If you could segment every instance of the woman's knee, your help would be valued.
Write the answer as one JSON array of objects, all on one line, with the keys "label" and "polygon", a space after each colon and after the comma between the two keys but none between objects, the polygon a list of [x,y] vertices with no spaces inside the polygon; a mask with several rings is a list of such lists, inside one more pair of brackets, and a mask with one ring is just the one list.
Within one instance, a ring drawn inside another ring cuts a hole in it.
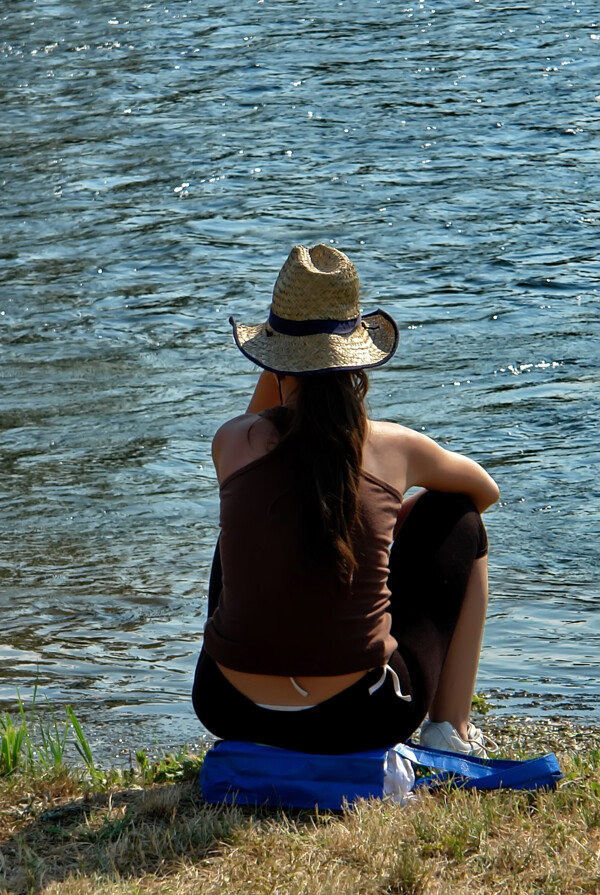
[{"label": "woman's knee", "polygon": [[486,530],[479,511],[470,497],[461,493],[431,492],[433,497],[428,512],[435,514],[440,521],[441,528],[446,530],[459,537],[461,541],[467,540],[474,544],[475,551],[474,556],[478,558],[487,554],[488,543]]},{"label": "woman's knee", "polygon": [[459,493],[428,491],[416,502],[392,547],[392,555],[401,553],[414,562],[420,556],[430,558],[445,546],[450,546],[472,560],[486,555],[488,546],[486,530],[479,512],[469,496]]},{"label": "woman's knee", "polygon": [[479,516],[477,508],[471,498],[467,495],[462,493],[435,491],[427,491],[417,504],[430,513],[434,513],[452,518],[459,518],[469,513],[473,512]]}]

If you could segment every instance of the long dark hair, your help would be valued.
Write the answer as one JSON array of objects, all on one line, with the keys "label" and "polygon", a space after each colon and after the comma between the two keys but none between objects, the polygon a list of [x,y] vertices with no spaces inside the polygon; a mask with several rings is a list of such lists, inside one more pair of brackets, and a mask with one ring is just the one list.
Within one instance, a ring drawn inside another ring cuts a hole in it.
[{"label": "long dark hair", "polygon": [[333,570],[341,584],[349,584],[357,564],[352,539],[358,525],[358,494],[364,442],[367,426],[365,399],[369,385],[367,374],[363,370],[353,371],[331,371],[299,377],[295,401],[280,418],[282,422],[279,449],[293,449],[298,474],[296,484],[305,508],[304,542],[301,546],[304,561],[307,566]]}]

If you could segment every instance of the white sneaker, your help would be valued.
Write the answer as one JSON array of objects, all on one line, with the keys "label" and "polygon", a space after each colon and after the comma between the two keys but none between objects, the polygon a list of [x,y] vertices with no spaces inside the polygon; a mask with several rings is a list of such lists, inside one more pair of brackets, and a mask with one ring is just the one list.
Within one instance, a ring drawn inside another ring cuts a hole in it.
[{"label": "white sneaker", "polygon": [[[467,726],[468,740],[464,740],[450,722],[432,722],[426,719],[421,728],[419,743],[423,746],[484,758],[488,757],[486,749],[486,738],[482,731],[469,722]],[[489,740],[490,746],[494,746],[493,741]]]}]

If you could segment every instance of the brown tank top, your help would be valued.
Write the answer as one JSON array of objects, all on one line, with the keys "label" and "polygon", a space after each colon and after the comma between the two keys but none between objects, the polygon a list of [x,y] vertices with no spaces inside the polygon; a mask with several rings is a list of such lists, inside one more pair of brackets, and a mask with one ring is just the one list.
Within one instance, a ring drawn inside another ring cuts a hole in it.
[{"label": "brown tank top", "polygon": [[325,676],[350,673],[386,664],[398,642],[390,635],[389,592],[387,585],[389,550],[403,495],[371,473],[362,472],[359,494],[359,510],[363,529],[356,539],[355,552],[358,562],[350,591],[339,587],[332,574],[305,568],[300,558],[302,501],[294,486],[294,464],[284,451],[276,450],[246,465],[226,478],[221,485],[220,548],[223,571],[223,585],[217,609],[205,625],[204,649],[217,662],[235,671],[290,676]]}]

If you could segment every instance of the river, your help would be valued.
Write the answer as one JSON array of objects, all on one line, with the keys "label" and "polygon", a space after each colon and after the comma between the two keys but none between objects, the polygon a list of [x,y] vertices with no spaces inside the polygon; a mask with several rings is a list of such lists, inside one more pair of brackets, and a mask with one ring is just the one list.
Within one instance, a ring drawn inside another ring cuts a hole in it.
[{"label": "river", "polygon": [[38,704],[73,705],[97,755],[107,760],[137,746],[196,744],[204,735],[188,698],[205,617],[208,570],[218,529],[216,480],[210,457],[210,439],[223,420],[245,409],[257,373],[232,344],[229,314],[253,322],[265,317],[275,276],[293,244],[331,241],[356,261],[366,310],[382,305],[400,322],[401,343],[394,361],[371,376],[371,413],[417,428],[482,462],[500,484],[502,500],[485,514],[490,541],[490,607],[478,683],[498,714],[566,716],[588,722],[600,720],[598,577],[599,502],[598,471],[600,164],[600,26],[592,3],[397,3],[393,0],[263,0],[230,4],[182,0],[167,3],[10,0],[0,13],[0,467],[2,471],[0,709],[15,711],[17,688],[28,705],[37,682]]}]

